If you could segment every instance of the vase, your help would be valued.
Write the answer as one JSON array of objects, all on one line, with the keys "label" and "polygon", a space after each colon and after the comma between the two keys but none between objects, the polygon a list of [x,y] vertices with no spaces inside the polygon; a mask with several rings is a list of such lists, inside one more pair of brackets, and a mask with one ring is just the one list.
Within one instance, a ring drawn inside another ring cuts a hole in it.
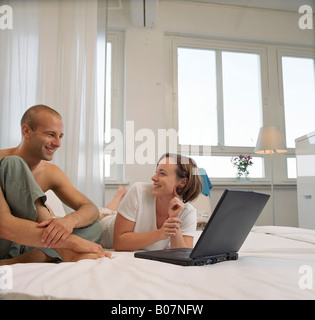
[{"label": "vase", "polygon": [[244,173],[241,176],[237,174],[236,181],[236,182],[241,183],[246,183],[250,182],[250,178],[248,174]]}]

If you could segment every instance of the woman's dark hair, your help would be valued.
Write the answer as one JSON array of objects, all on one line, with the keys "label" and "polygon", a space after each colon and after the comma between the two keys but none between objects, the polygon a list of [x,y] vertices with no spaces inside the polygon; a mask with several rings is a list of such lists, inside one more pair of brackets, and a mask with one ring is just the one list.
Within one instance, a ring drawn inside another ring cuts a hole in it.
[{"label": "woman's dark hair", "polygon": [[176,173],[179,179],[183,178],[187,178],[187,184],[181,189],[176,192],[181,196],[184,203],[192,201],[196,199],[202,190],[202,182],[198,172],[198,168],[196,162],[192,159],[186,156],[171,153],[167,153],[162,155],[158,161],[158,165],[164,158],[170,158],[175,160],[177,164]]}]

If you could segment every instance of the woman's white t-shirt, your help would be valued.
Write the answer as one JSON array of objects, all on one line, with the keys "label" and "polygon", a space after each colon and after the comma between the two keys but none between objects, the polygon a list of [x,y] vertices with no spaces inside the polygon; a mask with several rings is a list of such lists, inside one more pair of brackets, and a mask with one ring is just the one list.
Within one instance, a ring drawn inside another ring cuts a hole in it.
[{"label": "woman's white t-shirt", "polygon": [[[156,197],[152,195],[152,184],[139,182],[131,186],[119,205],[118,212],[120,214],[129,221],[135,222],[135,226],[133,232],[138,233],[145,233],[153,230],[157,230],[156,211]],[[182,235],[194,237],[196,229],[197,218],[196,217],[196,210],[190,203],[185,203],[185,207],[179,217],[182,222],[180,227],[181,229]],[[103,218],[100,222],[103,228],[103,236],[100,244],[105,248],[113,248],[113,240],[114,226],[116,215]],[[144,248],[146,250],[159,250],[167,248],[170,243],[170,239],[168,239],[159,241]]]}]

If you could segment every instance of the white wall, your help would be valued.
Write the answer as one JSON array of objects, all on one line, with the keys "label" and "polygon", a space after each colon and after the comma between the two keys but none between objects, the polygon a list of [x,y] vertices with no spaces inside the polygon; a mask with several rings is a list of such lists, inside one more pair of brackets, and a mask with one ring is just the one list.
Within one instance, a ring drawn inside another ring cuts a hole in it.
[{"label": "white wall", "polygon": [[[159,3],[157,26],[155,29],[149,29],[134,27],[131,22],[129,5],[129,1],[123,1],[123,10],[109,10],[109,28],[115,30],[123,30],[125,34],[125,97],[126,121],[135,120],[135,131],[144,128],[149,128],[156,134],[158,129],[166,128],[168,122],[166,117],[169,106],[166,102],[166,92],[167,87],[165,67],[166,58],[164,41],[166,33],[173,33],[179,35],[194,35],[201,37],[229,40],[242,40],[269,43],[273,44],[277,43],[295,45],[315,46],[314,30],[299,30],[298,25],[298,20],[301,14],[295,13],[235,7],[229,7],[181,1],[163,1]],[[296,186],[279,186],[275,188],[276,223],[280,225],[297,226],[297,211]],[[155,170],[155,165],[145,165],[134,164],[126,166],[126,181],[131,184],[137,181],[149,181]],[[270,201],[259,219],[258,224],[272,224],[271,205]],[[212,194],[212,207],[213,207],[226,186],[215,185]],[[115,191],[114,186],[106,186],[106,202],[109,202]],[[251,186],[249,187],[259,191],[270,192],[270,187],[266,186]],[[140,144],[135,143],[135,148]]]}]

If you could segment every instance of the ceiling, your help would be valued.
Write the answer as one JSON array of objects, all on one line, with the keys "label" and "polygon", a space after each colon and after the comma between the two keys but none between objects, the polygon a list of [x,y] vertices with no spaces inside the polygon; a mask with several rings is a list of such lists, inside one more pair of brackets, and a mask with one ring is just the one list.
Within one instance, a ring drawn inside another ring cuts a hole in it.
[{"label": "ceiling", "polygon": [[[186,2],[207,3],[225,5],[237,6],[253,8],[257,8],[277,10],[285,11],[298,12],[300,6],[304,5],[308,5],[312,7],[315,12],[315,0],[185,0]],[[162,1],[170,1],[168,0],[159,0]],[[177,1],[183,1],[179,0]]]}]

